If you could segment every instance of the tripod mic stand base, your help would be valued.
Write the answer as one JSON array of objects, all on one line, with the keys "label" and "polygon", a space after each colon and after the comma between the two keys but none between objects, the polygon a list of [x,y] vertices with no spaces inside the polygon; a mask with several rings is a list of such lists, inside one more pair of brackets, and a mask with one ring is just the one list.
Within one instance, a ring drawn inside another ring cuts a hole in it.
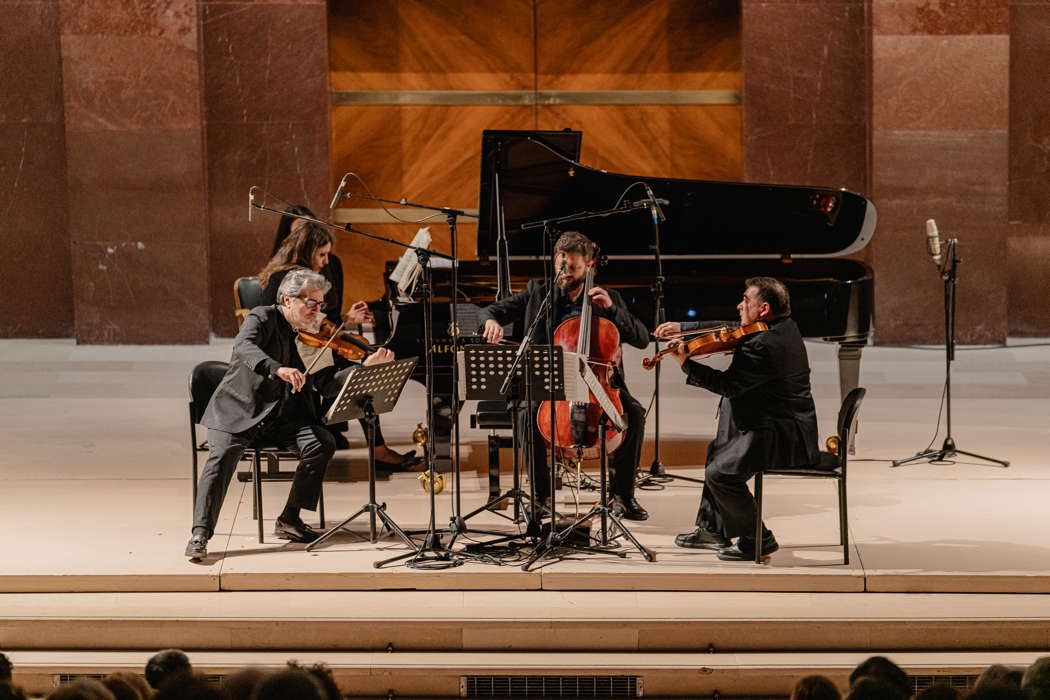
[{"label": "tripod mic stand base", "polygon": [[890,466],[895,467],[918,461],[926,461],[933,464],[949,462],[958,455],[962,455],[993,463],[1005,468],[1009,467],[1009,461],[984,456],[958,449],[952,438],[948,436],[939,450],[928,450],[907,458],[892,461]]}]

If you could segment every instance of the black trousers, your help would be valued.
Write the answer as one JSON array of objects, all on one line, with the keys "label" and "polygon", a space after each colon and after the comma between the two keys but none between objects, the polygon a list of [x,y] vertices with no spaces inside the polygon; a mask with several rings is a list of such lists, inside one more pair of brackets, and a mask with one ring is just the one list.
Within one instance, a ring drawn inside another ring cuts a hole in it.
[{"label": "black trousers", "polygon": [[[609,459],[611,492],[628,500],[634,496],[636,475],[645,433],[645,408],[625,389],[619,388],[620,397],[627,419],[628,427],[618,448],[611,454]],[[543,439],[535,425],[536,412],[540,404],[534,403],[531,409],[522,412],[521,436],[528,434],[524,421],[530,421],[533,436],[531,448],[535,455],[534,467],[535,471],[534,480],[538,498],[543,499],[550,495],[549,447]],[[522,440],[523,444],[529,445],[528,440]]]},{"label": "black trousers", "polygon": [[208,429],[209,456],[201,474],[195,506],[193,526],[206,528],[209,538],[213,535],[223,501],[238,463],[248,445],[256,440],[271,444],[296,443],[301,458],[291,485],[286,505],[315,511],[320,496],[325,470],[335,451],[335,442],[330,432],[321,425],[264,421],[251,429],[235,434],[213,429]]},{"label": "black trousers", "polygon": [[[709,463],[705,470],[705,479],[696,524],[707,530],[718,533],[728,538],[743,537],[750,539],[754,537],[757,508],[754,497],[747,485],[747,481],[754,475],[750,473],[729,473],[720,468],[717,463]],[[763,523],[763,533],[768,534],[768,530]]]}]

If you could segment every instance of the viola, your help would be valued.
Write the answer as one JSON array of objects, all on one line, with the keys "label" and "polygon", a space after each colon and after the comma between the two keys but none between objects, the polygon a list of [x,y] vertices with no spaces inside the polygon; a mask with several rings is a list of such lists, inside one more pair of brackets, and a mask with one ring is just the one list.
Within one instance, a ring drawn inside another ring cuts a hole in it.
[{"label": "viola", "polygon": [[342,325],[338,326],[328,319],[323,319],[318,330],[314,332],[300,331],[297,336],[304,345],[317,348],[330,348],[341,356],[349,360],[358,361],[375,351],[375,347],[369,344],[365,338],[342,329]]},{"label": "viola", "polygon": [[[587,362],[618,413],[624,415],[620,392],[610,386],[613,369],[620,361],[621,348],[619,331],[612,321],[592,314],[589,292],[593,284],[594,266],[588,269],[584,286],[581,315],[564,320],[555,330],[553,343],[562,347],[564,351],[578,353],[583,361]],[[546,401],[540,404],[536,414],[537,427],[547,444],[553,442],[563,455],[595,460],[599,455],[599,424],[603,411],[594,395],[588,393],[589,402]],[[623,434],[611,426],[606,432],[606,447],[608,452],[614,451],[622,442]],[[551,411],[555,415],[554,436],[551,435]]]},{"label": "viola", "polygon": [[738,327],[720,326],[688,334],[690,339],[677,341],[672,344],[652,357],[643,359],[642,366],[649,371],[658,364],[666,354],[676,352],[680,344],[684,344],[689,357],[699,357],[722,353],[733,352],[745,338],[756,333],[768,330],[768,326],[759,320]]}]

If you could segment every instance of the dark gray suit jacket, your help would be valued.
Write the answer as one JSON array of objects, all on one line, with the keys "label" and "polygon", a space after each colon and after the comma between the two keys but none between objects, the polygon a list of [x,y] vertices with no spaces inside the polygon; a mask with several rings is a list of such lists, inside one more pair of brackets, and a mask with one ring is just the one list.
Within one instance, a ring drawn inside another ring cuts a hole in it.
[{"label": "dark gray suit jacket", "polygon": [[769,321],[770,329],[747,337],[740,343],[727,370],[720,371],[696,362],[688,361],[682,365],[690,384],[704,388],[722,396],[716,437],[709,447],[708,465],[714,464],[725,473],[748,474],[775,467],[792,467],[818,464],[817,425],[809,378],[810,372],[806,350],[797,326],[790,317]]},{"label": "dark gray suit jacket", "polygon": [[[294,331],[276,306],[258,306],[248,314],[235,339],[229,367],[208,405],[201,422],[205,427],[232,433],[240,433],[258,424],[288,393],[289,385],[274,374],[283,366],[303,368],[292,338]],[[314,387],[326,394],[337,392],[341,384],[335,376],[335,368],[327,368],[312,375],[303,391],[307,391]],[[298,402],[305,412],[304,423],[322,423],[316,409],[317,402],[311,399]]]}]

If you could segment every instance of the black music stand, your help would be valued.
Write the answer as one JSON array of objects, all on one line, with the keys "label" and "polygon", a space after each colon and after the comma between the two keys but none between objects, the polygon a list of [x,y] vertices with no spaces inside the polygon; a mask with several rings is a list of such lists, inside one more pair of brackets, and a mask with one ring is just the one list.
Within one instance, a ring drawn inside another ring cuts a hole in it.
[{"label": "black music stand", "polygon": [[419,547],[397,524],[386,511],[386,503],[380,504],[376,501],[375,430],[378,415],[392,411],[410,374],[418,362],[418,358],[414,357],[377,365],[355,367],[349,373],[343,386],[325,417],[326,424],[364,418],[369,427],[368,456],[369,499],[361,508],[307,545],[306,550],[311,551],[364,513],[369,513],[369,541],[374,544],[378,539],[376,516],[382,520],[384,527],[400,537],[415,553]]},{"label": "black music stand", "polygon": [[[519,347],[486,344],[465,347],[458,355],[457,360],[460,364],[460,395],[467,400],[507,400],[512,415],[513,435],[513,483],[511,488],[463,517],[465,521],[487,510],[491,510],[508,499],[514,503],[515,522],[519,513],[526,513],[527,527],[524,533],[501,536],[495,540],[471,544],[471,550],[526,537],[534,537],[539,533],[531,511],[525,507],[524,498],[535,504],[535,480],[534,461],[530,459],[527,464],[531,490],[526,494],[520,487],[520,467],[518,459],[518,432],[520,425],[520,405],[523,394],[527,396],[534,392],[548,395],[552,390],[557,400],[564,400],[566,389],[563,385],[565,377],[565,362],[576,358],[572,353],[566,355],[561,347],[555,346],[552,354],[548,346],[529,346],[523,365],[517,362]],[[549,371],[552,355],[557,371]],[[505,383],[509,388],[506,394],[502,390]],[[574,395],[571,388],[567,394]],[[503,533],[486,533],[498,535]]]}]

